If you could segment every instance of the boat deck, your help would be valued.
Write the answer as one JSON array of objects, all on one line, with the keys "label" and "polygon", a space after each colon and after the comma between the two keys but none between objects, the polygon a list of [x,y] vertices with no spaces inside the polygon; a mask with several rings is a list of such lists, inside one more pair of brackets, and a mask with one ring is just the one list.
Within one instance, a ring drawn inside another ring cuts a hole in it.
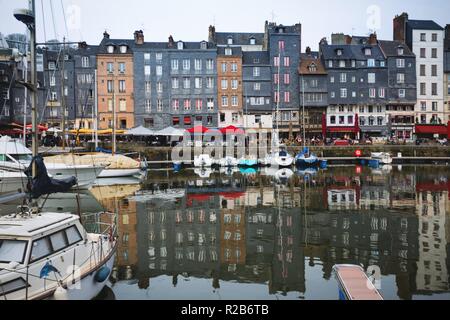
[{"label": "boat deck", "polygon": [[383,300],[382,296],[372,283],[365,273],[363,269],[359,266],[355,265],[338,265],[334,267],[337,278],[342,289],[348,300]]}]

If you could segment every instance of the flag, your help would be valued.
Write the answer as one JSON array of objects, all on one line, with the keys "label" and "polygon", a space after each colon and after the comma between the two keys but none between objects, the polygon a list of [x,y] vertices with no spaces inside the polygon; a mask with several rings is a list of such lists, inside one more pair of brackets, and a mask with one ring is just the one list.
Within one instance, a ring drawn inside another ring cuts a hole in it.
[{"label": "flag", "polygon": [[51,271],[58,273],[61,277],[61,274],[57,268],[52,265],[50,261],[48,261],[41,270],[40,273],[40,278],[43,278],[48,276]]}]

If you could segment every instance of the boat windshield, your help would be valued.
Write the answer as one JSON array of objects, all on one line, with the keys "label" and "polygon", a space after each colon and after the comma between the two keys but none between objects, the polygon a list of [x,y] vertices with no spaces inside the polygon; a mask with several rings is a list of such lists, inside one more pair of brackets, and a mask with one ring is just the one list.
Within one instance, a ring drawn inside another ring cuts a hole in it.
[{"label": "boat windshield", "polygon": [[7,263],[14,262],[23,263],[25,255],[26,245],[27,247],[27,241],[19,240],[0,239],[0,263]]},{"label": "boat windshield", "polygon": [[10,156],[16,160],[17,161],[22,163],[27,162],[31,162],[32,158],[32,155],[30,154],[11,154]]}]

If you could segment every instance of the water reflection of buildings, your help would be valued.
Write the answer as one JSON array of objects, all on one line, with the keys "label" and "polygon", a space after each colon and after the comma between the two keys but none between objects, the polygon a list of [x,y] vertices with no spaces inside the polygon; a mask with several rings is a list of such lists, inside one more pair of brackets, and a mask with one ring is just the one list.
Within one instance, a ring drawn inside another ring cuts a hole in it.
[{"label": "water reflection of buildings", "polygon": [[[305,263],[322,268],[324,278],[329,279],[334,263],[357,263],[365,266],[378,265],[383,275],[394,275],[399,298],[409,299],[415,294],[441,292],[449,290],[448,279],[449,221],[446,217],[449,211],[448,183],[439,180],[428,182],[405,169],[388,175],[365,175],[325,173],[306,184],[299,178],[284,186],[278,186],[257,176],[250,181],[239,175],[223,178],[188,179],[184,184],[184,193],[169,195],[170,189],[148,198],[130,199],[128,205],[138,212],[136,219],[123,224],[124,236],[129,230],[128,243],[136,241],[135,263],[122,260],[118,262],[136,266],[136,274],[141,288],[147,288],[152,278],[161,275],[171,275],[175,286],[180,276],[211,279],[212,289],[219,288],[220,280],[228,281],[267,284],[269,293],[305,292]],[[134,229],[137,233],[134,239],[131,235]]]}]

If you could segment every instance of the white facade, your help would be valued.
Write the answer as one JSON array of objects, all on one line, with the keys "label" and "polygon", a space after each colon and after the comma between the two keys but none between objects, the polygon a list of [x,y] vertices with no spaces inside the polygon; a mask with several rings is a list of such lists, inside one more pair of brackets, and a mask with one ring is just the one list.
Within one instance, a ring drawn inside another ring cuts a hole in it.
[{"label": "white facade", "polygon": [[[444,30],[421,30],[417,29],[413,31],[412,49],[416,57],[417,89],[417,103],[415,107],[415,116],[420,123],[430,124],[433,118],[438,125],[440,119],[441,123],[445,123],[444,118],[444,94],[443,86],[444,82],[443,75],[443,64]],[[433,94],[432,89],[436,85],[436,94]],[[435,75],[431,75],[434,68],[436,72]],[[422,92],[423,83],[425,87],[425,92]],[[432,56],[434,50],[436,54],[436,58]],[[422,74],[424,65],[425,71],[425,75]]]},{"label": "white facade", "polygon": [[273,126],[273,119],[271,114],[261,115],[249,114],[245,114],[243,117],[244,127],[247,129],[256,129],[254,130],[261,129],[272,130]]},{"label": "white facade", "polygon": [[218,121],[219,125],[220,128],[229,126],[242,127],[244,124],[244,118],[242,112],[235,110],[221,110],[219,113],[219,117]]},{"label": "white facade", "polygon": [[355,125],[356,114],[355,113],[355,106],[328,106],[327,109],[326,119],[327,123],[327,127],[351,127]]}]

